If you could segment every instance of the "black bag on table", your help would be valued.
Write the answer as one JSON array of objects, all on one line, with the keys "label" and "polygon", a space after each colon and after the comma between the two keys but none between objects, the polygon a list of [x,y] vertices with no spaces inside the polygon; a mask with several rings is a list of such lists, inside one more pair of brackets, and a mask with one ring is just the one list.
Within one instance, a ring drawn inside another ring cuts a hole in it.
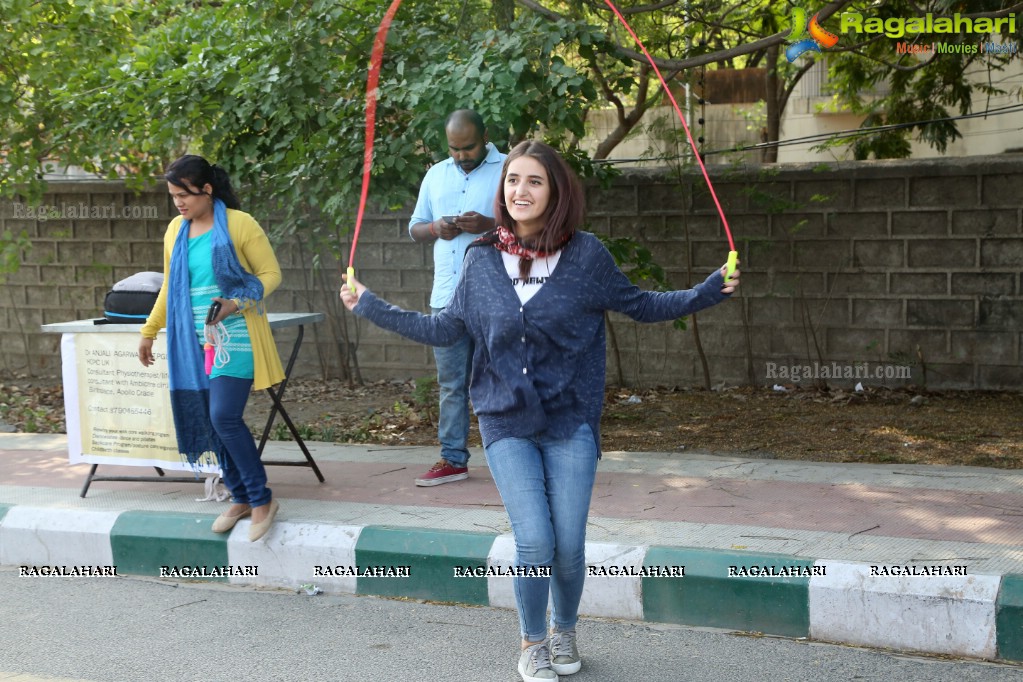
[{"label": "black bag on table", "polygon": [[163,282],[163,274],[156,272],[139,272],[116,283],[106,295],[104,302],[104,316],[103,323],[118,324],[143,324],[152,310]]}]

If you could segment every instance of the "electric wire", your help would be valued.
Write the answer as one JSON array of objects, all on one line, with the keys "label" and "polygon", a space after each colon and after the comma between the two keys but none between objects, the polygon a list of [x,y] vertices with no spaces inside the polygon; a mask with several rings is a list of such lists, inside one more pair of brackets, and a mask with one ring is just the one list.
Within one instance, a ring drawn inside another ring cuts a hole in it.
[{"label": "electric wire", "polygon": [[[992,117],[1007,114],[1023,112],[1023,103],[1019,103],[968,114],[933,119],[844,130],[810,135],[782,140],[704,151],[699,154],[704,157],[717,154],[732,153],[806,144],[813,144],[838,139],[848,139],[900,129],[976,118]],[[597,164],[631,163],[654,160],[649,158],[632,158],[630,159],[601,159],[592,161]]]},{"label": "electric wire", "polygon": [[746,151],[777,147],[790,146],[798,144],[812,144],[837,139],[847,139],[907,128],[922,126],[937,123],[1000,115],[1008,113],[1015,113],[1023,111],[1023,104],[1017,104],[976,113],[918,121],[882,125],[865,128],[851,129],[826,133],[820,133],[792,139],[758,144],[728,149],[719,149],[702,152],[703,156],[724,153],[731,151]]}]

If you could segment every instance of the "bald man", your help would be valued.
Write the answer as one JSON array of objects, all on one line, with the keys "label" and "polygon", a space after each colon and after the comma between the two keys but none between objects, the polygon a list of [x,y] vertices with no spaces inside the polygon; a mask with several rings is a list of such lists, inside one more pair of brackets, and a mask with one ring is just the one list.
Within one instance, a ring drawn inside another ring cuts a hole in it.
[{"label": "bald man", "polygon": [[[501,172],[505,157],[488,141],[486,127],[481,116],[473,110],[464,109],[451,112],[445,123],[449,158],[431,167],[424,177],[409,227],[413,241],[434,243],[434,280],[430,303],[433,314],[439,313],[449,303],[460,275],[466,248],[477,236],[494,228],[493,203],[499,188]],[[434,348],[440,392],[438,435],[441,449],[439,461],[414,482],[419,486],[432,486],[467,479],[469,416],[468,386],[471,375],[472,342],[467,335],[453,346]]]}]

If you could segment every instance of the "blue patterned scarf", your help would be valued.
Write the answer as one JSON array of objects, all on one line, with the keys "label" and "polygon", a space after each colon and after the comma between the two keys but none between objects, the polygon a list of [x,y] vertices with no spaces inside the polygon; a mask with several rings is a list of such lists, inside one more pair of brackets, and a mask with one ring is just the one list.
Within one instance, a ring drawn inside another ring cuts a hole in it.
[{"label": "blue patterned scarf", "polygon": [[[180,454],[192,465],[203,463],[215,464],[210,456],[221,452],[223,446],[210,421],[209,396],[209,379],[204,370],[203,350],[196,332],[191,300],[188,255],[190,220],[183,220],[172,251],[167,296],[167,338],[170,399]],[[239,261],[228,231],[226,207],[220,199],[214,199],[214,224],[212,232],[212,259],[217,284],[224,298],[240,299],[243,308],[250,304],[262,305],[263,287],[258,278],[244,270]]]}]

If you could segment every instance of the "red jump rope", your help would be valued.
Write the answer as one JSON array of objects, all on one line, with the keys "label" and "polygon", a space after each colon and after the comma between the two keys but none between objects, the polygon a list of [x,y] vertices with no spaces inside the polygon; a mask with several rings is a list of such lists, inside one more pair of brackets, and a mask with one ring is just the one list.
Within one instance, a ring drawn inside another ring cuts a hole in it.
[{"label": "red jump rope", "polygon": [[[369,188],[372,165],[379,75],[388,31],[401,0],[393,0],[378,27],[372,50],[367,82],[365,139],[362,186],[347,270],[349,284],[354,294],[355,290],[350,278],[354,277],[354,257],[363,219]],[[643,52],[661,83],[681,122],[722,222],[729,244],[729,251],[726,268],[726,277],[735,272],[738,255],[726,217],[684,116],[668,85],[650,54],[617,7],[609,0],[604,0]]]}]

